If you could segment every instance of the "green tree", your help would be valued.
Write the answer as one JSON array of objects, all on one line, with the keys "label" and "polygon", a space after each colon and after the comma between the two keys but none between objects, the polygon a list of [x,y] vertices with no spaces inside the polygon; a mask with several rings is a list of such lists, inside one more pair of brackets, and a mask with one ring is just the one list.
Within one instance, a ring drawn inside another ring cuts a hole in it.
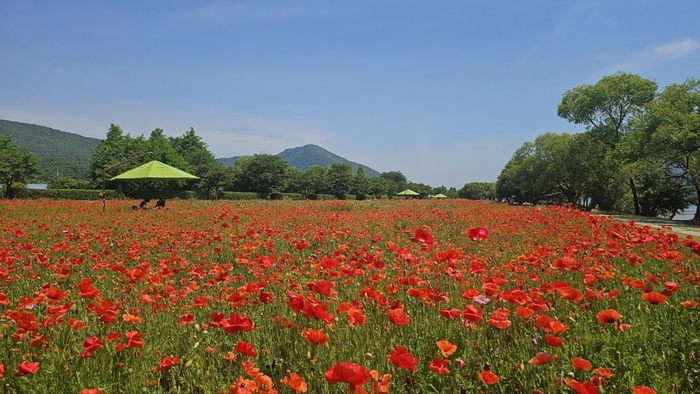
[{"label": "green tree", "polygon": [[353,173],[351,164],[341,163],[332,163],[326,167],[327,191],[338,198],[342,198],[351,191],[353,179]]},{"label": "green tree", "polygon": [[305,193],[310,194],[325,194],[328,190],[327,173],[327,169],[318,165],[312,165],[305,170],[301,178],[304,186]]},{"label": "green tree", "polygon": [[170,141],[177,154],[184,159],[186,165],[182,169],[199,177],[200,180],[187,181],[186,188],[191,188],[205,192],[207,198],[210,198],[211,191],[228,187],[233,183],[232,171],[225,169],[222,163],[217,160],[213,154],[209,151],[208,147],[196,133],[193,127],[182,136],[176,137],[170,137]]},{"label": "green tree", "polygon": [[357,199],[365,199],[368,194],[369,190],[369,179],[366,174],[363,166],[359,165],[352,184],[351,193],[355,194]]},{"label": "green tree", "polygon": [[471,182],[465,184],[462,188],[457,191],[459,198],[463,198],[473,200],[488,200],[492,201],[496,196],[496,184],[492,182]]},{"label": "green tree", "polygon": [[12,197],[12,185],[16,182],[27,183],[27,181],[41,172],[38,159],[28,151],[19,147],[12,143],[12,138],[8,136],[0,135],[0,181],[5,185],[5,198]]},{"label": "green tree", "polygon": [[700,221],[700,205],[697,200],[700,195],[700,81],[692,78],[687,80],[682,84],[675,84],[667,86],[654,103],[650,107],[651,122],[658,125],[652,135],[652,141],[657,157],[671,168],[673,176],[682,179],[695,189],[695,203],[698,207],[695,212],[694,221]]},{"label": "green tree", "polygon": [[658,85],[655,81],[645,79],[635,74],[619,72],[611,76],[606,76],[593,85],[582,85],[565,92],[557,111],[559,116],[573,123],[585,125],[587,133],[603,143],[606,150],[605,160],[600,161],[601,166],[595,177],[602,183],[596,188],[606,191],[605,205],[616,210],[617,202],[626,185],[620,184],[627,182],[633,195],[635,212],[639,211],[638,198],[633,176],[620,177],[618,169],[628,164],[616,149],[624,134],[630,131],[630,121],[644,113],[646,105],[654,99]]},{"label": "green tree", "polygon": [[235,189],[239,191],[250,191],[262,193],[272,193],[279,192],[284,188],[286,180],[288,163],[277,155],[265,154],[255,154],[254,156],[250,156],[239,158],[233,166],[235,176],[234,185]]},{"label": "green tree", "polygon": [[379,177],[388,181],[388,188],[387,193],[390,197],[395,195],[399,192],[407,188],[407,178],[399,171],[390,171],[384,172]]},{"label": "green tree", "polygon": [[368,191],[369,195],[373,196],[378,199],[382,198],[383,196],[388,194],[390,183],[387,179],[380,177],[373,177],[369,179]]},{"label": "green tree", "polygon": [[80,180],[69,177],[55,177],[50,179],[47,185],[48,189],[89,189],[91,188],[90,182],[86,180]]}]

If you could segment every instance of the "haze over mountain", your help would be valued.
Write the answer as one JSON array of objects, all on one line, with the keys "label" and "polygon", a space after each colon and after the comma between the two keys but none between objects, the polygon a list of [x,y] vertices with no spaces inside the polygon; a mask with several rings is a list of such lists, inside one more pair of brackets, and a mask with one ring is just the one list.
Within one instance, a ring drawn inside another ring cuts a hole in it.
[{"label": "haze over mountain", "polygon": [[[77,134],[59,130],[44,126],[7,120],[0,120],[0,135],[8,135],[12,137],[14,143],[36,155],[39,159],[44,172],[37,180],[46,181],[57,174],[78,179],[87,179],[89,164],[92,158],[92,151],[100,143],[101,139],[86,137]],[[360,164],[341,157],[317,145],[310,144],[300,147],[287,149],[278,154],[291,166],[303,171],[314,164],[324,167],[332,163],[338,162],[351,164],[355,173]],[[226,158],[217,159],[226,166],[232,166],[240,156]],[[381,175],[378,171],[363,165],[367,175],[371,177]]]}]

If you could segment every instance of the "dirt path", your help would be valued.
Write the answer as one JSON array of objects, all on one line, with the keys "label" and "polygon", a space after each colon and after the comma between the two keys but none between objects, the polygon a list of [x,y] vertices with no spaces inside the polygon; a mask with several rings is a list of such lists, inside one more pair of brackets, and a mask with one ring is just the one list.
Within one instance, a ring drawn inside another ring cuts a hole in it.
[{"label": "dirt path", "polygon": [[[655,218],[648,218],[631,215],[612,215],[615,220],[627,222],[633,220],[636,225],[644,227],[645,226],[649,226],[655,229],[663,226],[665,231],[670,231],[682,234],[692,235],[694,237],[700,237],[700,225],[692,221],[680,220],[671,220]],[[669,230],[668,227],[672,228]]]}]

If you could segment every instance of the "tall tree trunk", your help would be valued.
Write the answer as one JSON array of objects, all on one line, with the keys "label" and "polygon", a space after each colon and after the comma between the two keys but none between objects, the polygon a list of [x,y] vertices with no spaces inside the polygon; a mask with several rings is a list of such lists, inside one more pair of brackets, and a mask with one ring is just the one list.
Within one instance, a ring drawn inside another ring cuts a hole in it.
[{"label": "tall tree trunk", "polygon": [[700,185],[694,182],[692,183],[696,191],[697,200],[696,201],[696,211],[694,215],[693,221],[698,222],[700,222]]},{"label": "tall tree trunk", "polygon": [[640,210],[637,192],[635,183],[633,178],[630,178],[629,181],[633,198],[634,210],[635,215],[639,215],[640,214]]}]

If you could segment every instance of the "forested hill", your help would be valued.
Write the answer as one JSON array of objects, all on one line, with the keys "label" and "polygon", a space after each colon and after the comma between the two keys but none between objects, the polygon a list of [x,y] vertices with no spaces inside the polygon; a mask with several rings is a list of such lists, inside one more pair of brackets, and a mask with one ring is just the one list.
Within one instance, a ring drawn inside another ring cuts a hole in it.
[{"label": "forested hill", "polygon": [[[338,163],[351,164],[355,173],[360,164],[355,162],[350,161],[327,150],[317,145],[309,144],[301,147],[291,148],[285,150],[277,155],[283,159],[291,166],[303,171],[313,165],[317,165],[324,167],[334,163]],[[218,158],[225,166],[232,166],[240,156],[228,158]],[[368,177],[375,177],[381,174],[377,171],[364,165],[362,165]]]},{"label": "forested hill", "polygon": [[39,180],[46,180],[56,175],[57,169],[60,176],[67,176],[80,179],[84,179],[88,176],[87,171],[94,147],[100,143],[100,139],[86,137],[76,134],[58,130],[43,126],[0,119],[0,135],[7,135],[12,137],[14,143],[39,157],[40,164],[44,171]]}]

